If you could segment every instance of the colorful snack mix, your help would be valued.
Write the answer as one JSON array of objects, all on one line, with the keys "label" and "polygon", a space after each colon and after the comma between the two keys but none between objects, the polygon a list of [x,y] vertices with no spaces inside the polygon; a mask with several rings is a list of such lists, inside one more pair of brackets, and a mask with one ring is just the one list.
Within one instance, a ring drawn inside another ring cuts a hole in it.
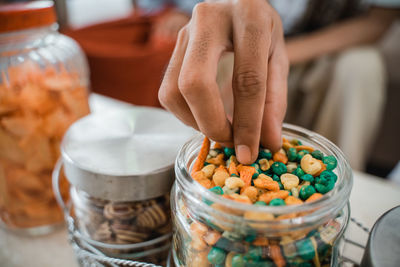
[{"label": "colorful snack mix", "polygon": [[[263,201],[269,204],[272,198],[278,198],[284,200],[289,196],[298,198],[296,201],[290,200],[291,203],[296,202],[301,203],[305,201],[315,193],[325,194],[333,189],[337,179],[336,174],[332,171],[337,165],[337,161],[335,157],[331,156],[324,156],[322,152],[305,145],[292,145],[290,141],[284,140],[285,147],[273,154],[269,151],[265,149],[260,149],[258,160],[253,164],[249,166],[243,166],[238,163],[236,159],[234,149],[230,148],[213,148],[210,152],[210,141],[205,137],[199,155],[192,169],[192,176],[196,181],[208,179],[212,182],[224,192],[223,196],[230,196],[237,200],[237,194],[246,197],[251,196],[251,202]],[[257,191],[257,196],[250,192],[247,188],[255,188],[250,190]],[[293,188],[297,191],[297,196],[293,196]],[[280,202],[283,206],[285,202]]]},{"label": "colorful snack mix", "polygon": [[[338,165],[335,157],[326,155],[310,146],[304,145],[299,140],[290,140],[284,139],[282,149],[275,153],[271,153],[268,149],[261,148],[256,162],[248,167],[239,163],[236,158],[234,149],[223,147],[219,145],[210,149],[210,142],[205,139],[201,148],[199,156],[194,165],[192,176],[199,184],[215,194],[242,204],[279,207],[288,206],[299,206],[312,202],[317,201],[334,188],[338,177],[333,170]],[[310,228],[296,231],[271,234],[265,234],[269,230],[265,223],[283,220],[291,220],[304,215],[304,211],[278,215],[266,212],[250,211],[241,212],[230,207],[223,209],[221,205],[204,199],[203,202],[215,209],[225,213],[243,217],[247,224],[226,226],[230,221],[222,216],[219,222],[218,215],[209,219],[197,219],[187,215],[187,220],[190,224],[190,242],[189,249],[201,266],[230,266],[234,267],[255,266],[323,266],[329,264],[333,243],[338,234],[341,224],[334,219],[314,229]],[[189,267],[191,259],[187,258]]]}]

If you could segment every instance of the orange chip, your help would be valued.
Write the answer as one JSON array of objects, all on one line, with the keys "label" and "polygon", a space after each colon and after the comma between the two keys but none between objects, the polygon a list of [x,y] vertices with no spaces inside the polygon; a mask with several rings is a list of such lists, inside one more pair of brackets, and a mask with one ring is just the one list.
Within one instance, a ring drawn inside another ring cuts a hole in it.
[{"label": "orange chip", "polygon": [[51,170],[53,167],[56,160],[53,155],[52,150],[49,139],[45,136],[37,132],[36,133],[26,137],[22,139],[19,145],[24,152],[26,157],[26,163],[25,165],[28,171],[39,172],[45,170]]}]

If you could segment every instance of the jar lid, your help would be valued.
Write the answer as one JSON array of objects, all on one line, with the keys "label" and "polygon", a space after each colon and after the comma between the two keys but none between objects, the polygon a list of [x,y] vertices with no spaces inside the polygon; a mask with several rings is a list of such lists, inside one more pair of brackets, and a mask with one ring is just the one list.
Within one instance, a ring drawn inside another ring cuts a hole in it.
[{"label": "jar lid", "polygon": [[50,25],[56,22],[56,15],[53,6],[54,6],[53,1],[34,1],[30,2],[7,4],[0,4],[0,33],[3,33],[13,31],[22,30]]},{"label": "jar lid", "polygon": [[61,151],[64,164],[64,170],[68,180],[76,187],[87,192],[90,196],[115,201],[129,201],[142,200],[157,197],[168,192],[174,180],[173,167],[176,156],[181,146],[195,131],[187,127],[169,113],[161,109],[146,107],[135,107],[131,109],[126,109],[108,113],[94,113],[83,118],[76,122],[68,129],[61,146]]},{"label": "jar lid", "polygon": [[367,267],[382,267],[399,266],[400,258],[400,234],[399,230],[400,218],[400,205],[390,210],[380,217],[373,227],[370,233],[367,245],[363,257],[362,262],[360,266]]}]

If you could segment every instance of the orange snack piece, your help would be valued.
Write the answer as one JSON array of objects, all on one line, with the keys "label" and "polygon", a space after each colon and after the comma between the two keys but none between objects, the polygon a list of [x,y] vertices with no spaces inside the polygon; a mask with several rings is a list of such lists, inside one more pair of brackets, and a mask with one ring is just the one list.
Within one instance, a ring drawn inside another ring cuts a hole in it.
[{"label": "orange snack piece", "polygon": [[263,194],[259,196],[259,201],[263,201],[267,203],[268,204],[273,199],[277,198],[284,199],[288,197],[289,196],[289,192],[285,190],[281,190],[277,191],[271,191],[264,193]]},{"label": "orange snack piece", "polygon": [[324,196],[320,193],[315,193],[309,197],[305,202],[307,203],[315,201],[321,198],[322,197]]},{"label": "orange snack piece", "polygon": [[206,136],[203,141],[202,146],[199,153],[197,158],[193,166],[192,171],[192,175],[196,172],[201,170],[203,168],[204,164],[205,161],[209,152],[210,146],[210,141]]},{"label": "orange snack piece", "polygon": [[[52,170],[60,154],[60,144],[64,133],[73,122],[90,112],[88,102],[88,89],[81,84],[81,77],[68,71],[61,66],[57,66],[57,70],[51,66],[44,69],[32,62],[27,61],[19,65],[8,68],[6,77],[3,72],[0,87],[0,214],[1,220],[11,227],[21,228],[34,227],[58,223],[63,220],[63,215],[54,198],[51,180]],[[61,172],[60,187],[61,194],[64,198],[68,197],[68,183]]]},{"label": "orange snack piece", "polygon": [[283,162],[281,163],[287,164],[288,160],[288,157],[284,154],[280,152],[278,152],[274,154],[273,157],[273,161],[275,162],[279,161],[277,162]]},{"label": "orange snack piece", "polygon": [[246,186],[250,186],[251,184],[252,177],[255,172],[255,168],[250,166],[242,166],[240,169],[240,178],[244,181],[245,185]]}]

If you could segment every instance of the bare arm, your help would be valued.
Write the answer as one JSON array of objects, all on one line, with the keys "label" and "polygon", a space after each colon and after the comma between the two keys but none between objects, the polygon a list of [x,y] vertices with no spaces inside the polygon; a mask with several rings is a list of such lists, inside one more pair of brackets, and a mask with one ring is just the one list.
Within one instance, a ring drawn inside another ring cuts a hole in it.
[{"label": "bare arm", "polygon": [[384,34],[391,24],[400,14],[400,9],[388,9],[373,7],[367,14],[335,24],[331,26],[313,33],[293,38],[287,40],[286,45],[290,64],[295,64],[308,61],[324,55],[337,52],[354,46],[372,43],[378,40]]}]

